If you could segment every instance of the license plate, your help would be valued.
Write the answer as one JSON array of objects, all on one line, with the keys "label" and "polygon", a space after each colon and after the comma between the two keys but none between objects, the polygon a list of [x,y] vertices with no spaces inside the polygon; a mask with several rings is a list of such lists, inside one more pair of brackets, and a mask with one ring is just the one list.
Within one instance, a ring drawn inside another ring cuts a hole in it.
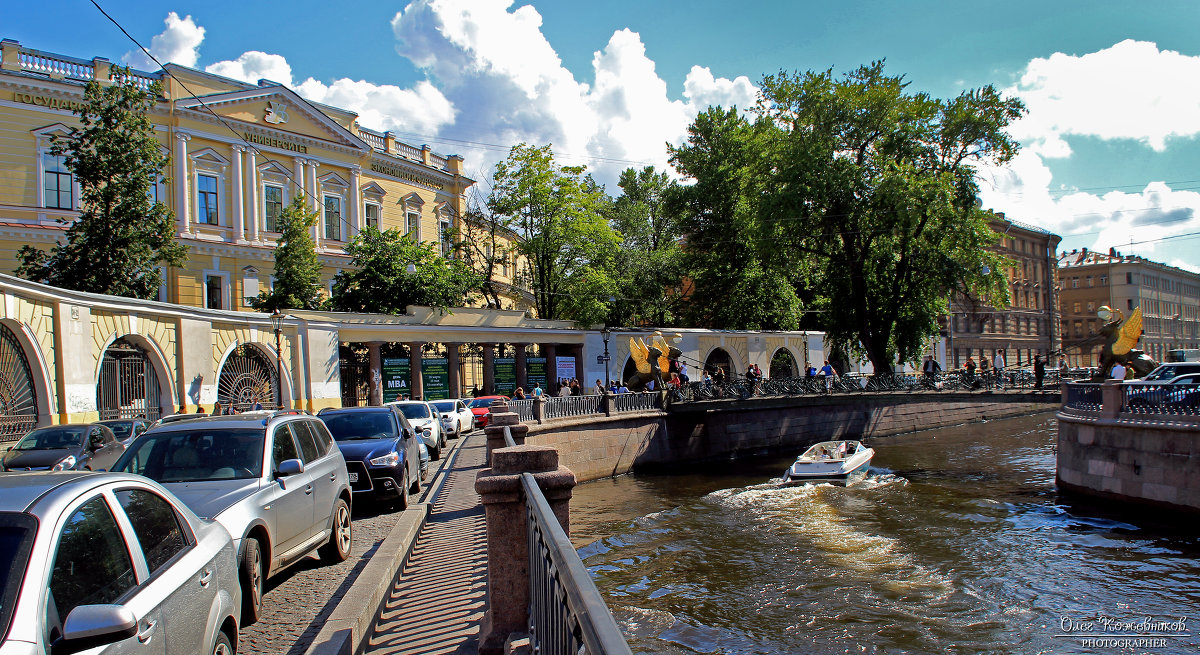
[{"label": "license plate", "polygon": [[349,472],[348,474],[349,478],[349,482],[353,483],[358,481],[358,473],[356,472]]}]

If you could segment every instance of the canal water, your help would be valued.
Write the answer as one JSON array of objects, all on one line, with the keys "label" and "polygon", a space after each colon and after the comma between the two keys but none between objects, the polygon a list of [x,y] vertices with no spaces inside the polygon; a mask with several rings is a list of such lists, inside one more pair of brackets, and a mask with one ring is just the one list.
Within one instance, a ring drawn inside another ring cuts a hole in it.
[{"label": "canal water", "polygon": [[572,538],[635,652],[670,653],[1167,653],[1200,652],[1200,530],[1197,518],[1122,511],[1106,503],[1088,504],[1057,494],[1054,483],[1056,421],[1051,413],[874,439],[874,464],[865,481],[845,488],[829,485],[781,487],[776,484],[794,457],[756,457],[667,474],[636,474],[578,485],[572,500]]}]

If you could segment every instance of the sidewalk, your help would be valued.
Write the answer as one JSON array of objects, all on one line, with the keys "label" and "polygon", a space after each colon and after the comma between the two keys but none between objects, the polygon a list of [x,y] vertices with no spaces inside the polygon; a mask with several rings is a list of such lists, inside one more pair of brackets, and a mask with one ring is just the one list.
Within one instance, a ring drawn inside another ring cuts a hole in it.
[{"label": "sidewalk", "polygon": [[418,536],[412,553],[382,607],[374,630],[362,646],[365,653],[417,655],[473,653],[486,606],[486,530],[483,506],[474,488],[476,474],[485,467],[486,437],[481,429],[464,438],[444,486],[435,501],[430,516]]}]

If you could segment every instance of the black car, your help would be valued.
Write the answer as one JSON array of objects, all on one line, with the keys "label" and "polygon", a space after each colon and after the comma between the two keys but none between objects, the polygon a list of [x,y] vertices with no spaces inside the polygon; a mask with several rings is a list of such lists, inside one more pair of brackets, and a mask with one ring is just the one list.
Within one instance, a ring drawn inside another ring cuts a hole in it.
[{"label": "black car", "polygon": [[147,420],[138,418],[125,418],[121,419],[113,419],[98,421],[99,424],[109,427],[114,433],[119,441],[126,446],[127,446],[138,436],[149,428],[149,423]]},{"label": "black car", "polygon": [[101,424],[75,424],[43,427],[30,432],[4,454],[0,468],[7,471],[26,470],[38,471],[89,470],[108,470],[125,451],[125,446],[119,442],[111,429]]},{"label": "black car", "polygon": [[408,507],[408,493],[419,493],[421,476],[418,438],[410,423],[393,407],[357,407],[322,410],[318,415],[332,434],[346,461],[352,491],[356,495],[369,495],[378,499],[396,498],[401,509]]}]

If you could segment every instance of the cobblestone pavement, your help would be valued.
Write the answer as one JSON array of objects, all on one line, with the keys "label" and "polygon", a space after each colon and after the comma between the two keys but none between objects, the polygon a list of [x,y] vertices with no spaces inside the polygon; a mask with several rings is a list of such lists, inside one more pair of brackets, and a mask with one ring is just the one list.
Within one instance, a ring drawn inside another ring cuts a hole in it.
[{"label": "cobblestone pavement", "polygon": [[[263,603],[263,615],[257,623],[241,629],[239,654],[292,655],[303,653],[321,629],[322,625],[384,539],[389,535],[399,516],[388,504],[379,504],[368,501],[356,501],[353,508],[353,545],[350,557],[344,562],[332,566],[324,565],[314,553],[268,580]],[[432,466],[426,484],[432,483],[436,469]],[[419,496],[410,496],[410,502],[416,502]]]},{"label": "cobblestone pavement", "polygon": [[364,645],[364,652],[381,654],[428,655],[473,652],[486,604],[486,527],[483,507],[474,488],[476,474],[485,467],[486,439],[481,431],[464,439],[444,488],[433,506],[431,515],[418,537],[412,554],[386,600],[375,629]]}]

